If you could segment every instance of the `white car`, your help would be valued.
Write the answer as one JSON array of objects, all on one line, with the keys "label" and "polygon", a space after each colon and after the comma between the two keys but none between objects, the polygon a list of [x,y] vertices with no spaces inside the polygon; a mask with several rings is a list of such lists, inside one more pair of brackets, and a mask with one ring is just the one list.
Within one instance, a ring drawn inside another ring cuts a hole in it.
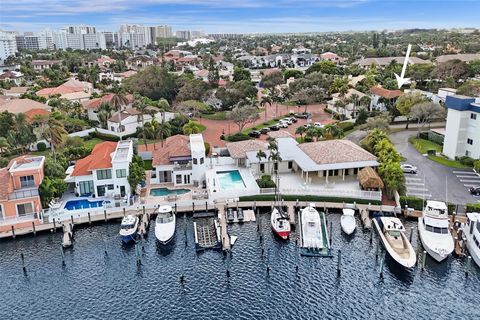
[{"label": "white car", "polygon": [[319,122],[315,122],[314,125],[315,127],[322,128],[324,125]]},{"label": "white car", "polygon": [[285,118],[280,120],[281,122],[285,122],[289,125],[293,123],[291,119],[289,118]]},{"label": "white car", "polygon": [[409,164],[403,164],[402,163],[401,168],[404,173],[410,173],[414,174],[417,173],[417,167],[413,165]]},{"label": "white car", "polygon": [[288,123],[283,121],[279,121],[277,125],[282,128],[288,128]]}]

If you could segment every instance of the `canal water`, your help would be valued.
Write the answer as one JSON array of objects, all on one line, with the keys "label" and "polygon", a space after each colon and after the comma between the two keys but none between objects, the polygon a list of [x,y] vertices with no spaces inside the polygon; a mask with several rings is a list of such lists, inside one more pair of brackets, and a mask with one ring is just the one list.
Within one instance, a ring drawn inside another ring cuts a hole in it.
[{"label": "canal water", "polygon": [[[0,319],[261,319],[427,319],[480,319],[480,270],[472,263],[470,277],[465,277],[465,259],[450,258],[440,265],[428,257],[424,272],[417,268],[409,272],[397,268],[387,257],[384,272],[384,278],[380,279],[380,260],[376,260],[376,234],[370,244],[370,233],[358,229],[352,238],[341,233],[339,214],[328,214],[327,219],[333,222],[333,249],[342,249],[341,278],[336,277],[337,259],[300,257],[293,241],[285,243],[274,238],[269,227],[269,215],[260,214],[261,233],[254,222],[230,226],[230,234],[239,237],[232,250],[231,276],[227,281],[225,257],[217,251],[195,252],[192,217],[179,216],[174,244],[164,249],[156,243],[153,224],[145,241],[141,267],[137,268],[135,246],[122,246],[118,237],[119,221],[75,229],[75,248],[65,251],[65,267],[62,266],[61,233],[43,234],[0,242]],[[23,274],[20,253],[25,255],[27,273]],[[185,274],[186,282],[182,287],[179,281],[180,274]],[[418,235],[415,231],[412,244],[417,247]],[[413,222],[405,222],[406,228],[417,225]],[[294,272],[297,264],[300,271]],[[271,269],[267,276],[267,265]]]}]

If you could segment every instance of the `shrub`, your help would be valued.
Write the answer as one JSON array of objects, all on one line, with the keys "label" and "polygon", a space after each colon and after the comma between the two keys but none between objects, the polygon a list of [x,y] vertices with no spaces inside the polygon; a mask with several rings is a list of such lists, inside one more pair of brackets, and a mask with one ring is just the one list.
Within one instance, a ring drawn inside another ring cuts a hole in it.
[{"label": "shrub", "polygon": [[480,212],[480,204],[478,203],[474,203],[476,204],[467,204],[466,207],[467,212]]},{"label": "shrub", "polygon": [[210,152],[210,144],[206,142],[204,142],[205,150],[205,155],[207,156]]},{"label": "shrub", "polygon": [[96,138],[107,141],[111,141],[115,142],[119,141],[119,137],[112,135],[101,133],[97,131],[94,131],[88,134],[92,138]]},{"label": "shrub", "polygon": [[256,180],[257,183],[260,188],[275,188],[276,186],[275,182],[272,180],[270,175],[262,175],[261,178]]},{"label": "shrub", "polygon": [[476,170],[478,174],[480,171],[480,159],[475,161],[474,162],[474,166],[475,172]]},{"label": "shrub", "polygon": [[0,168],[3,168],[7,166],[9,162],[10,161],[6,158],[2,157],[0,159]]},{"label": "shrub", "polygon": [[342,129],[344,132],[347,131],[351,130],[355,127],[355,123],[349,122],[340,122],[336,124],[338,128]]},{"label": "shrub", "polygon": [[436,150],[434,149],[428,149],[427,151],[427,155],[436,155]]},{"label": "shrub", "polygon": [[459,157],[458,159],[461,164],[468,166],[473,166],[475,160],[467,156],[461,156],[463,157]]},{"label": "shrub", "polygon": [[332,114],[333,112],[333,110],[332,110],[327,107],[323,110],[327,113]]},{"label": "shrub", "polygon": [[406,205],[410,208],[412,208],[416,210],[423,210],[424,200],[421,198],[416,197],[412,196],[401,196],[400,199],[400,203],[402,208],[405,208],[405,204]]},{"label": "shrub", "polygon": [[[341,202],[349,203],[364,204],[381,205],[381,201],[375,200],[369,200],[352,198],[332,197],[326,197],[310,195],[282,195],[281,198],[285,201],[295,201],[297,200],[301,202],[332,202],[343,203]],[[270,195],[262,194],[264,195],[244,196],[239,197],[239,201],[275,201],[275,195]]]},{"label": "shrub", "polygon": [[46,144],[44,142],[41,142],[37,143],[37,150],[40,151],[45,151],[47,148]]},{"label": "shrub", "polygon": [[247,134],[241,133],[235,133],[235,134],[227,136],[226,140],[231,142],[235,142],[240,141],[249,140],[250,138]]}]

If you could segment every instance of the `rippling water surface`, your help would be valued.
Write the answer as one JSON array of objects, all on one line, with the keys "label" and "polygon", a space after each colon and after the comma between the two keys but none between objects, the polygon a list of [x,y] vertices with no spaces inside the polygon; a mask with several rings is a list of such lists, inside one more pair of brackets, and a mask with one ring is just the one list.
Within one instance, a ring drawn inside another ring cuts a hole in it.
[{"label": "rippling water surface", "polygon": [[[299,257],[294,241],[286,243],[277,241],[269,230],[269,215],[260,215],[261,233],[257,232],[256,223],[230,226],[230,234],[238,236],[232,255],[230,280],[226,276],[226,260],[220,252],[212,251],[197,254],[194,249],[193,226],[191,216],[186,221],[181,215],[178,220],[175,243],[166,249],[156,244],[153,225],[145,241],[141,268],[137,268],[134,246],[123,246],[118,237],[119,222],[75,229],[75,248],[65,251],[66,266],[62,268],[61,245],[61,233],[45,234],[0,242],[0,319],[166,319],[397,319],[480,319],[480,269],[472,264],[470,277],[465,277],[465,259],[450,258],[441,265],[428,258],[424,272],[416,268],[410,272],[399,270],[387,257],[383,281],[379,276],[381,264],[375,260],[376,236],[370,246],[370,234],[360,229],[350,238],[340,232],[340,214],[329,214],[328,219],[333,222],[333,248],[342,250],[342,274],[340,280],[336,278],[336,259]],[[20,253],[24,253],[27,267],[27,275],[22,272]],[[182,273],[187,277],[183,288],[178,279]],[[415,232],[412,244],[416,247],[418,238]],[[263,235],[264,256],[259,235]],[[406,227],[415,226],[415,222],[406,222]],[[267,276],[267,264],[271,270]],[[300,271],[294,272],[297,264]]]}]

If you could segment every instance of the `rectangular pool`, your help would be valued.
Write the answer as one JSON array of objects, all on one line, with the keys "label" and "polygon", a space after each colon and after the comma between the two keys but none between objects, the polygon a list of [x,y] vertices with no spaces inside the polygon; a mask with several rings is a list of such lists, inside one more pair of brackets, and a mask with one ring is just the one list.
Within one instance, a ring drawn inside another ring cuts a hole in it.
[{"label": "rectangular pool", "polygon": [[64,209],[69,210],[75,210],[93,208],[103,207],[104,202],[105,203],[110,203],[110,201],[101,200],[91,201],[87,200],[89,199],[80,199],[76,200],[71,200],[67,201],[64,207]]},{"label": "rectangular pool", "polygon": [[220,185],[220,188],[225,190],[236,189],[242,189],[246,188],[246,186],[243,180],[239,171],[237,170],[234,170],[230,171],[220,171],[216,173],[217,179]]},{"label": "rectangular pool", "polygon": [[155,196],[160,196],[177,195],[181,195],[190,192],[190,190],[188,189],[179,189],[159,188],[155,188],[150,190],[150,195]]}]

